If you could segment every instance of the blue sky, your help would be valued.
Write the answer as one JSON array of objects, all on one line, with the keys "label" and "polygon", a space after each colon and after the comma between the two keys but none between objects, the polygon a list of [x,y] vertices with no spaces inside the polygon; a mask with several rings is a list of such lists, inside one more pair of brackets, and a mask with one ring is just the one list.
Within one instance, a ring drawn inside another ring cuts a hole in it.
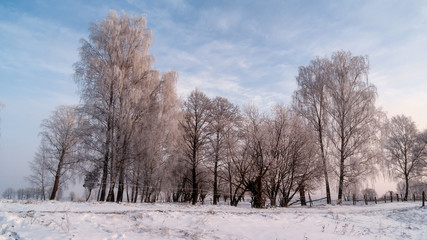
[{"label": "blue sky", "polygon": [[105,18],[110,9],[135,15],[145,15],[154,36],[150,52],[156,57],[155,67],[163,71],[174,69],[179,73],[178,92],[183,97],[196,87],[204,91],[210,96],[221,95],[238,104],[253,103],[266,110],[273,104],[278,102],[289,103],[292,93],[296,87],[295,78],[299,66],[308,65],[310,60],[317,56],[328,56],[335,50],[349,50],[355,55],[368,55],[370,60],[370,80],[377,86],[379,95],[377,102],[390,116],[403,113],[413,118],[421,130],[427,128],[427,1],[214,1],[191,1],[179,0],[157,1],[107,1],[93,0],[35,1],[3,0],[0,4],[0,101],[6,105],[0,112],[0,193],[9,186],[16,188],[26,185],[23,177],[29,174],[28,163],[33,157],[39,143],[40,122],[57,106],[63,104],[78,104],[79,98],[73,78],[73,65],[78,59],[79,40],[88,37],[88,24]]}]

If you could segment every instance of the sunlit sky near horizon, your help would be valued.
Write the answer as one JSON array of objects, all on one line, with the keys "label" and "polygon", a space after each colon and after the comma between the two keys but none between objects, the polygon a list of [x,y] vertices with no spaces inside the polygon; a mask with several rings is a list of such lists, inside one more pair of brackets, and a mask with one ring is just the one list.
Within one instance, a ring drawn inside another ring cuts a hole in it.
[{"label": "sunlit sky near horizon", "polygon": [[[328,56],[336,50],[349,50],[355,55],[368,55],[370,62],[370,80],[378,89],[377,105],[390,115],[403,114],[410,116],[423,131],[427,126],[427,1],[245,1],[189,1],[183,0],[143,1],[133,0],[121,1],[83,0],[45,1],[1,0],[0,5],[0,100],[5,106],[0,112],[0,194],[8,187],[19,188],[29,185],[23,178],[31,174],[28,165],[39,145],[40,124],[56,106],[63,104],[79,104],[79,98],[73,78],[73,65],[78,59],[79,40],[88,37],[89,22],[95,22],[106,17],[109,10],[135,15],[144,15],[154,36],[150,51],[156,59],[154,66],[162,71],[175,70],[179,73],[178,92],[182,98],[196,87],[205,92],[211,97],[218,95],[223,96],[240,105],[251,102],[266,110],[275,103],[290,103],[292,94],[296,87],[295,77],[299,66],[308,65],[310,60],[318,56]],[[393,191],[395,186],[385,186]]]}]

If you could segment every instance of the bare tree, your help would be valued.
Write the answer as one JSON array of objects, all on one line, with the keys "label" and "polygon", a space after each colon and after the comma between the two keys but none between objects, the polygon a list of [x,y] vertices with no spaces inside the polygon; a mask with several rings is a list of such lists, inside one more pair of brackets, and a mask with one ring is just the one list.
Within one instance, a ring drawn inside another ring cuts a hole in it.
[{"label": "bare tree", "polygon": [[325,182],[327,204],[331,204],[331,197],[329,184],[328,171],[327,146],[326,142],[328,122],[328,117],[327,110],[329,105],[327,87],[327,83],[329,80],[331,70],[329,61],[324,58],[317,58],[311,61],[309,66],[299,68],[297,79],[298,87],[294,94],[294,108],[297,113],[307,119],[317,136],[317,148],[323,164],[322,169]]},{"label": "bare tree", "polygon": [[199,166],[205,159],[205,148],[208,141],[209,132],[206,130],[210,120],[211,101],[204,93],[196,89],[197,90],[192,91],[188,98],[184,103],[184,119],[180,124],[183,129],[183,138],[185,146],[184,157],[191,172],[192,194],[191,198],[193,205],[197,203],[199,193],[198,190],[198,176],[200,175]]},{"label": "bare tree", "polygon": [[377,197],[377,193],[376,193],[375,189],[369,188],[365,188],[362,192],[361,191],[362,195],[368,199],[372,200],[373,199],[376,197]]},{"label": "bare tree", "polygon": [[265,180],[266,192],[272,206],[276,206],[276,200],[285,178],[287,177],[290,172],[291,165],[287,154],[291,145],[293,140],[291,134],[293,125],[291,115],[286,107],[282,105],[276,105],[273,109],[273,116],[267,119],[268,123],[267,128],[268,133],[267,137],[268,141],[268,149],[266,157],[271,158],[272,164],[271,170],[267,172]]},{"label": "bare tree", "polygon": [[32,162],[30,162],[30,168],[32,173],[27,179],[35,188],[40,189],[40,192],[42,200],[46,200],[46,192],[52,188],[53,179],[50,175],[49,168],[49,163],[50,153],[47,144],[47,142],[42,139],[38,152],[36,152],[35,156]]},{"label": "bare tree", "polygon": [[[288,111],[286,115],[287,122],[284,128],[279,145],[278,152],[279,157],[281,160],[279,165],[278,182],[281,195],[280,206],[287,207],[291,199],[299,192],[300,195],[301,204],[305,205],[305,192],[310,190],[317,186],[315,183],[319,179],[321,166],[314,147],[315,138],[311,129],[309,129],[304,120]],[[275,136],[279,136],[276,134],[269,134]]]},{"label": "bare tree", "polygon": [[14,189],[9,187],[8,189],[7,187],[7,189],[3,191],[2,196],[3,198],[8,199],[14,199],[15,197],[15,193],[16,193]]},{"label": "bare tree", "polygon": [[92,190],[96,188],[98,184],[99,169],[94,169],[94,170],[86,172],[85,175],[83,187],[86,189],[87,193],[86,201],[88,201],[89,200],[91,196]]},{"label": "bare tree", "polygon": [[79,141],[78,131],[77,131],[79,124],[79,115],[77,114],[76,107],[64,106],[59,106],[52,114],[49,118],[44,120],[41,126],[43,131],[40,133],[43,139],[46,143],[46,147],[50,157],[50,166],[54,169],[55,175],[51,194],[50,195],[50,200],[54,200],[56,198],[56,194],[59,188],[61,178],[66,172],[71,171],[76,162],[72,155],[76,152],[76,147]]},{"label": "bare tree", "polygon": [[210,121],[207,127],[209,132],[209,143],[211,150],[210,158],[213,165],[210,169],[212,170],[213,174],[213,204],[216,205],[219,199],[218,184],[219,167],[220,168],[225,158],[226,150],[226,139],[230,132],[233,131],[236,126],[236,121],[238,121],[240,116],[238,107],[231,103],[225,98],[221,97],[217,97],[212,100],[211,117]]},{"label": "bare tree", "polygon": [[225,152],[222,172],[220,176],[226,184],[225,188],[224,199],[230,198],[230,206],[237,206],[239,202],[243,199],[244,195],[248,189],[247,188],[246,180],[252,165],[247,156],[248,152],[246,149],[248,146],[244,143],[243,139],[243,134],[240,132],[242,128],[242,119],[240,115],[234,123],[235,126],[227,131],[224,138]]},{"label": "bare tree", "polygon": [[344,181],[350,169],[355,170],[363,169],[357,172],[359,176],[363,173],[372,162],[373,158],[364,156],[366,149],[370,145],[380,129],[378,129],[375,102],[377,93],[375,86],[369,83],[368,78],[369,65],[367,57],[359,56],[352,56],[350,52],[339,51],[332,54],[331,61],[332,74],[327,84],[328,91],[330,96],[330,106],[328,110],[331,120],[329,131],[329,136],[334,150],[333,155],[338,161],[338,174],[339,178],[338,195],[338,199],[342,200]]},{"label": "bare tree", "polygon": [[245,108],[242,131],[244,148],[243,147],[245,157],[249,162],[250,170],[247,172],[245,182],[246,189],[250,191],[252,195],[252,207],[257,208],[261,208],[265,206],[265,193],[264,178],[272,166],[273,162],[271,158],[268,157],[268,132],[267,128],[268,124],[267,118],[262,114],[259,111],[255,106],[249,105]]},{"label": "bare tree", "polygon": [[391,172],[395,177],[403,179],[405,183],[404,200],[408,200],[409,185],[409,181],[420,173],[424,164],[424,160],[426,156],[427,148],[427,144],[423,139],[424,135],[419,133],[414,122],[410,118],[403,115],[399,115],[392,118],[390,124],[390,136],[386,146],[386,148],[389,154],[388,159],[388,165]]}]

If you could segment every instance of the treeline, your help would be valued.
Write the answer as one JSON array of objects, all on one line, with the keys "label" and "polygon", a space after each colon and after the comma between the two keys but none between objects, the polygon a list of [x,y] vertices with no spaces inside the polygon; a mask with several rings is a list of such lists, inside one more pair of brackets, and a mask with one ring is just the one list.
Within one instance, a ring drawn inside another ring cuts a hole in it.
[{"label": "treeline", "polygon": [[13,188],[7,188],[7,189],[3,191],[2,196],[5,199],[9,199],[28,200],[33,199],[37,200],[38,199],[42,200],[44,198],[42,197],[40,189],[32,188],[21,188],[15,191]]},{"label": "treeline", "polygon": [[[408,183],[411,179],[424,180],[427,136],[416,129],[412,120],[404,116],[397,116],[388,121],[384,113],[375,106],[377,94],[375,86],[368,81],[369,64],[367,56],[355,56],[345,51],[334,52],[330,57],[317,58],[298,70],[297,87],[290,105],[276,105],[266,113],[252,104],[241,108],[221,96],[210,98],[196,88],[184,101],[178,98],[176,92],[177,72],[162,73],[152,67],[153,58],[148,51],[152,35],[143,17],[127,16],[124,12],[120,17],[112,11],[107,18],[91,25],[89,39],[82,41],[79,52],[80,60],[74,65],[76,82],[79,86],[81,106],[60,106],[42,124],[40,148],[31,164],[32,174],[29,179],[40,191],[43,199],[56,199],[58,190],[65,189],[69,182],[81,177],[89,199],[92,194],[100,201],[154,202],[158,200],[191,202],[195,204],[210,194],[215,205],[221,196],[235,206],[247,195],[251,197],[253,207],[264,207],[268,198],[271,205],[287,206],[295,195],[304,203],[306,194],[324,187],[327,197],[327,202],[331,204],[331,186],[336,186],[339,200],[358,191],[366,177],[377,174],[379,166],[385,167]],[[330,184],[331,178],[336,184]]]}]

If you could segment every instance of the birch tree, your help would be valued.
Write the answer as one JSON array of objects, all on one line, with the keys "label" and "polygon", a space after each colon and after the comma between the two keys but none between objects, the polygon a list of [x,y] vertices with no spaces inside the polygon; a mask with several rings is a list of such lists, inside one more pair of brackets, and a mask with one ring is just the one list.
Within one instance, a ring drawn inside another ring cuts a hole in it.
[{"label": "birch tree", "polygon": [[404,115],[397,115],[392,118],[390,124],[390,136],[386,145],[386,149],[388,152],[388,166],[393,176],[403,179],[405,184],[404,195],[404,200],[407,201],[408,197],[410,181],[415,177],[421,173],[424,165],[427,151],[427,142],[422,138],[425,138],[425,134],[419,133],[414,122],[408,117]]},{"label": "birch tree", "polygon": [[[162,74],[150,66],[154,59],[148,52],[151,40],[151,32],[147,27],[146,21],[143,16],[139,17],[129,16],[123,12],[120,17],[112,10],[108,17],[100,22],[91,24],[89,40],[82,40],[82,45],[80,49],[80,59],[75,65],[75,77],[80,89],[83,108],[94,124],[100,126],[102,136],[97,137],[98,141],[102,147],[98,148],[102,161],[100,201],[123,201],[126,179],[132,179],[125,174],[133,167],[137,154],[136,148],[147,143],[148,139],[136,138],[133,134],[142,133],[139,129],[147,129],[146,121],[160,122],[165,121],[166,117],[159,118],[159,114],[163,116],[168,116],[165,102],[171,103],[170,96],[174,95],[174,88],[177,76],[174,72]],[[158,153],[162,148],[157,143],[152,146],[160,148],[150,150]],[[175,96],[174,104],[178,103]],[[114,194],[117,187],[117,196]],[[165,136],[161,134],[153,136]]]},{"label": "birch tree", "polygon": [[331,66],[332,74],[327,84],[330,100],[330,105],[327,112],[330,116],[330,126],[328,134],[332,144],[333,152],[335,158],[338,162],[338,174],[339,178],[338,193],[338,201],[342,199],[344,184],[345,179],[351,170],[357,170],[359,178],[367,168],[375,159],[371,156],[365,157],[366,147],[369,147],[379,130],[377,122],[377,110],[375,106],[375,102],[377,94],[375,86],[368,82],[369,63],[367,57],[361,56],[354,56],[349,52],[339,51],[332,54],[330,62]]},{"label": "birch tree", "polygon": [[294,100],[293,102],[295,111],[307,120],[316,134],[318,152],[322,162],[322,168],[325,184],[327,204],[331,204],[331,198],[328,173],[329,173],[329,162],[327,158],[327,139],[328,117],[327,111],[329,102],[328,101],[327,83],[329,79],[331,71],[330,66],[330,62],[324,58],[317,58],[311,61],[309,66],[299,68],[297,77],[296,78],[298,87],[294,94]]},{"label": "birch tree", "polygon": [[76,107],[64,106],[59,106],[48,119],[43,120],[41,127],[42,127],[42,133],[41,131],[42,141],[46,141],[46,147],[49,154],[49,164],[54,173],[54,177],[52,189],[49,200],[54,200],[60,185],[61,178],[63,178],[66,173],[71,171],[76,164],[76,160],[73,156],[76,150],[76,147],[79,142],[78,125],[79,127],[79,115],[77,114]]},{"label": "birch tree", "polygon": [[49,153],[48,148],[45,141],[42,141],[38,150],[35,155],[34,159],[30,163],[31,175],[27,179],[34,187],[40,191],[41,197],[42,200],[46,200],[46,192],[52,188],[52,178],[49,172]]}]

